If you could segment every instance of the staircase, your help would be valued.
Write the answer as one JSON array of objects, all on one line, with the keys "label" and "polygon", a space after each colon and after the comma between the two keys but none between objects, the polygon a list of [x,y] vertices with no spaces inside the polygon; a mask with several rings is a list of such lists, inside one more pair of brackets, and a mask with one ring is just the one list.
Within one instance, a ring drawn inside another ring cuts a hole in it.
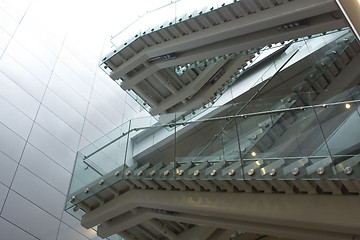
[{"label": "staircase", "polygon": [[[356,63],[360,49],[357,43],[350,36],[339,41],[316,60],[314,66],[296,77],[300,82],[290,89],[291,93],[277,101],[262,103],[270,107],[261,112],[250,112],[247,107],[244,112],[238,112],[239,107],[235,105],[231,111],[237,113],[197,122],[175,123],[177,127],[193,124],[195,134],[206,134],[198,137],[192,133],[176,136],[175,158],[164,159],[154,154],[146,162],[136,161],[132,165],[124,161],[111,171],[98,171],[92,159],[96,155],[102,153],[101,157],[111,157],[111,151],[105,150],[139,130],[123,127],[121,136],[86,156],[79,153],[76,167],[83,175],[73,177],[86,182],[87,177],[95,180],[71,188],[66,211],[82,219],[82,225],[87,228],[96,228],[100,237],[114,239],[114,233],[126,239],[190,239],[189,234],[204,234],[204,239],[229,239],[238,230],[260,233],[297,239],[354,239],[359,236],[358,207],[358,197],[360,193],[360,154],[358,150],[359,136],[356,130],[347,130],[360,121],[359,108],[359,83],[349,79],[339,81],[350,67]],[[340,142],[349,137],[353,143],[340,148],[333,150],[334,142]],[[206,143],[203,148],[186,149],[196,142],[200,145]],[[344,107],[346,103],[352,106],[348,110]],[[90,171],[94,175],[89,177],[86,171]]]},{"label": "staircase", "polygon": [[[254,60],[255,53],[259,52],[265,46],[271,46],[277,43],[283,43],[289,40],[342,28],[346,26],[346,22],[340,13],[336,4],[330,0],[313,1],[309,0],[241,0],[227,4],[223,4],[218,8],[211,7],[181,16],[177,16],[163,24],[144,29],[139,26],[134,26],[134,33],[128,41],[121,42],[115,49],[102,59],[100,66],[105,72],[125,90],[130,92],[153,116],[160,114],[179,112],[190,112],[213,102],[236,73]],[[183,7],[192,3],[183,1],[174,3],[175,6]],[[174,6],[170,4],[169,11]]]}]

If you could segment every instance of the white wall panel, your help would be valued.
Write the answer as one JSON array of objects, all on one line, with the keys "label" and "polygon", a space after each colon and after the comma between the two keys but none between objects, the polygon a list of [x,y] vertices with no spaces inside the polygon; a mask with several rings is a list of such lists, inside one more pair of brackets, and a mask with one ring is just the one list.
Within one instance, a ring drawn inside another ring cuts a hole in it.
[{"label": "white wall panel", "polygon": [[53,90],[56,94],[57,95],[68,104],[70,105],[82,115],[85,116],[87,106],[88,102],[77,92],[69,85],[56,74],[54,73],[51,78],[49,85],[49,88]]},{"label": "white wall panel", "polygon": [[89,121],[94,125],[101,131],[104,133],[106,133],[110,131],[116,127],[117,125],[114,124],[102,114],[95,108],[91,105],[89,105],[87,115],[86,117],[88,121]]},{"label": "white wall panel", "polygon": [[[97,71],[99,61],[103,55],[101,52],[104,41],[104,39],[102,36],[100,41],[98,38],[96,40],[96,34],[89,34],[93,36],[86,35],[88,36],[83,35],[79,37],[80,36],[71,35],[69,34],[66,39],[64,43],[64,49],[68,50],[68,51],[79,59],[81,59],[81,63],[84,65],[94,73]],[[91,37],[91,41],[89,41],[89,37]],[[90,46],[88,44],[91,42]]]},{"label": "white wall panel", "polygon": [[3,114],[0,115],[0,122],[7,126],[8,127],[24,139],[27,139],[28,136],[32,126],[33,122],[31,119],[12,105],[2,97],[0,95],[0,108]]},{"label": "white wall panel", "polygon": [[42,104],[55,114],[62,119],[74,129],[78,131],[80,133],[84,121],[84,117],[70,105],[63,100],[52,91],[48,89],[44,97]]},{"label": "white wall panel", "polygon": [[39,80],[45,84],[47,84],[50,78],[53,66],[48,66],[43,63],[47,60],[46,59],[42,59],[39,57],[35,56],[27,49],[16,41],[14,38],[10,43],[7,48],[6,53],[14,58],[16,58],[19,63],[20,64],[29,71],[36,76]]},{"label": "white wall panel", "polygon": [[83,235],[90,239],[92,239],[96,236],[96,232],[92,229],[86,229],[81,226],[79,221],[72,216],[66,212],[63,214],[62,221],[64,223]]},{"label": "white wall panel", "polygon": [[72,172],[76,154],[71,149],[66,146],[45,130],[37,124],[35,124],[29,139],[29,142],[34,146],[42,151],[42,152],[50,157],[62,166],[68,171]]},{"label": "white wall panel", "polygon": [[[49,33],[55,36],[56,39],[62,40],[66,34],[69,24],[72,20],[69,14],[73,7],[74,2],[69,2],[59,1],[37,0],[32,0],[31,6],[27,11],[24,21],[29,21],[29,17],[41,23],[39,27],[43,28],[45,32]],[[32,28],[36,28],[36,26],[32,26]]]},{"label": "white wall panel", "polygon": [[13,17],[2,7],[2,5],[0,5],[1,6],[0,10],[0,16],[1,28],[10,35],[12,35],[14,32],[18,24],[17,23]]},{"label": "white wall panel", "polygon": [[61,224],[59,231],[59,234],[57,240],[66,240],[71,239],[81,240],[85,240],[89,239],[87,238],[67,225],[62,223]]},{"label": "white wall panel", "polygon": [[93,91],[90,101],[91,105],[103,115],[111,122],[116,125],[120,125],[121,121],[122,123],[123,116],[118,109],[114,109],[116,108],[112,106],[115,105],[120,105],[120,109],[125,103],[123,101],[113,102],[109,102],[95,91]]},{"label": "white wall panel", "polygon": [[65,195],[61,193],[46,183],[38,177],[21,166],[19,166],[12,186],[12,189],[21,195],[49,213],[59,219],[60,219],[63,212],[64,206],[66,199]]},{"label": "white wall panel", "polygon": [[[121,113],[123,113],[124,109],[125,100],[126,94],[125,92],[120,93],[122,94],[117,94],[105,84],[103,82],[107,80],[96,79],[94,85],[94,91],[92,92],[96,92],[98,95],[107,100],[108,103],[114,108]],[[112,88],[116,89],[117,88],[121,88],[115,83],[112,84]]]},{"label": "white wall panel", "polygon": [[6,198],[9,188],[4,185],[0,183],[0,209],[2,208]]},{"label": "white wall panel", "polygon": [[[66,50],[66,45],[62,50],[58,58],[77,73],[81,73],[81,77],[88,86],[91,87],[94,79],[94,75],[97,70],[97,65],[93,65],[89,66],[85,65],[84,62],[82,62],[67,49]],[[79,54],[78,56],[83,56],[83,54]]]},{"label": "white wall panel", "polygon": [[32,119],[34,119],[40,103],[28,93],[23,89],[6,76],[0,72],[0,82],[1,86],[0,91],[0,95],[1,95],[19,109]]},{"label": "white wall panel", "polygon": [[123,121],[125,122],[129,120],[134,118],[134,117],[137,113],[130,105],[126,103],[124,109],[124,119]]},{"label": "white wall panel", "polygon": [[[54,69],[54,73],[55,73],[64,81],[74,88],[83,98],[88,99],[90,96],[91,89],[89,85],[85,82],[86,80],[82,78],[78,75],[82,73],[75,73],[64,61],[60,60],[59,60],[56,65]],[[93,80],[91,79],[87,79],[87,81]]]},{"label": "white wall panel", "polygon": [[11,183],[16,170],[16,168],[18,164],[13,160],[9,157],[4,154],[5,153],[0,152],[0,183],[1,183],[9,187]]},{"label": "white wall panel", "polygon": [[[0,48],[4,50],[6,47],[11,37],[11,35],[7,32],[0,26]],[[0,11],[1,13],[1,9]]]},{"label": "white wall panel", "polygon": [[101,137],[104,136],[104,133],[102,132],[90,122],[87,120],[86,119],[84,126],[83,132],[82,134],[88,141],[92,142]]},{"label": "white wall panel", "polygon": [[32,73],[27,70],[21,65],[12,57],[5,53],[0,61],[0,71],[28,93],[38,101],[40,102],[46,89],[46,85],[35,77]]},{"label": "white wall panel", "polygon": [[52,69],[57,60],[57,56],[58,52],[52,51],[46,47],[43,43],[38,40],[38,36],[31,35],[23,36],[18,34],[19,29],[17,31],[13,38],[22,47],[28,52],[38,59],[42,64],[47,66],[50,69]]},{"label": "white wall panel", "polygon": [[0,218],[0,231],[2,239],[7,240],[7,239],[25,240],[35,240],[38,239],[29,234],[24,231],[18,227],[2,218]]},{"label": "white wall panel", "polygon": [[92,143],[83,137],[81,137],[79,145],[79,150],[80,150],[89,145],[90,144]]},{"label": "white wall panel", "polygon": [[18,161],[19,161],[21,155],[24,147],[25,145],[25,140],[19,136],[14,132],[4,125],[0,123],[0,152],[1,152],[12,158],[13,160]]},{"label": "white wall panel", "polygon": [[0,56],[3,55],[4,51],[4,50],[0,45]]},{"label": "white wall panel", "polygon": [[54,54],[57,55],[61,48],[63,42],[64,36],[56,36],[48,31],[52,29],[48,29],[42,24],[45,22],[38,19],[38,13],[33,12],[31,7],[25,16],[23,20],[17,29],[16,33],[14,34],[14,38],[18,39],[22,43],[21,39],[25,41],[29,38],[34,38]]},{"label": "white wall panel", "polygon": [[37,116],[36,122],[42,127],[63,143],[70,148],[75,152],[76,152],[78,146],[79,140],[80,135],[73,129],[61,119],[54,114],[45,107],[41,105],[39,112]]},{"label": "white wall panel", "polygon": [[116,97],[120,99],[125,100],[127,93],[121,89],[121,87],[112,80],[108,78],[110,77],[101,69],[97,72],[97,75],[94,84],[94,90],[101,94],[104,97],[111,96],[110,99],[112,99],[112,97]]},{"label": "white wall panel", "polygon": [[21,161],[21,165],[25,167],[38,176],[43,180],[61,192],[66,195],[68,190],[68,188],[71,178],[71,173],[63,167],[54,161],[34,147],[31,144],[27,144],[26,149],[25,147],[24,155]]},{"label": "white wall panel", "polygon": [[24,13],[28,7],[31,2],[31,0],[19,0],[15,1],[11,0],[2,0],[0,6],[1,8],[5,9],[7,13],[11,15],[11,16],[16,22],[20,21],[24,14]]},{"label": "white wall panel", "polygon": [[9,195],[5,203],[3,211],[1,216],[12,223],[18,226],[40,239],[45,240],[56,240],[56,233],[58,229],[59,225],[59,220],[58,220],[46,212],[24,198],[18,194],[12,191],[10,191]]}]

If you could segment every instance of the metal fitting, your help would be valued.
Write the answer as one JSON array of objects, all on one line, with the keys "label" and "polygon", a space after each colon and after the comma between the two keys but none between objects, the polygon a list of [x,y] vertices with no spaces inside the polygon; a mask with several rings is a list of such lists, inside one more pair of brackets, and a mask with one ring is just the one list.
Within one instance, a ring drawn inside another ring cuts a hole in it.
[{"label": "metal fitting", "polygon": [[249,177],[250,176],[253,176],[255,174],[255,170],[254,169],[250,169],[248,172]]},{"label": "metal fitting", "polygon": [[325,173],[325,169],[323,167],[319,167],[317,170],[317,172],[319,175],[323,175]]},{"label": "metal fitting", "polygon": [[346,175],[351,175],[353,171],[351,167],[345,167],[344,172]]},{"label": "metal fitting", "polygon": [[292,174],[295,176],[299,174],[299,169],[298,168],[294,168],[292,171]]}]

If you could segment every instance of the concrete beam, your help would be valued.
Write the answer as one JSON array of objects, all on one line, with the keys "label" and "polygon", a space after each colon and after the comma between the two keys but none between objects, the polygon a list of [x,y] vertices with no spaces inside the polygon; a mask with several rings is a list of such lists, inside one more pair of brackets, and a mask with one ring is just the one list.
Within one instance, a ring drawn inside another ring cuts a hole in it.
[{"label": "concrete beam", "polygon": [[152,219],[147,222],[151,227],[152,227],[158,231],[160,233],[166,237],[171,240],[178,240],[177,235],[164,225],[157,221],[158,220]]},{"label": "concrete beam", "polygon": [[210,240],[229,240],[231,236],[235,231],[234,230],[218,229],[217,229],[214,234],[213,234],[207,239]]},{"label": "concrete beam", "polygon": [[186,240],[190,239],[195,240],[206,240],[218,229],[215,227],[199,226],[195,226],[186,231],[185,231],[178,235],[178,240]]},{"label": "concrete beam", "polygon": [[202,221],[220,218],[236,223],[249,222],[249,221],[258,226],[271,225],[276,225],[283,228],[297,228],[306,229],[313,231],[322,231],[343,234],[359,234],[360,224],[359,217],[360,213],[359,196],[343,195],[339,196],[327,195],[303,195],[259,194],[211,192],[155,191],[153,190],[132,190],[121,195],[117,198],[85,214],[82,219],[82,226],[89,228],[115,218],[112,223],[118,222],[122,224],[133,220],[137,224],[147,218],[135,216],[127,216],[127,212],[138,207],[176,212],[176,217],[179,213],[195,215],[202,217],[207,216]]},{"label": "concrete beam", "polygon": [[[359,235],[348,234],[331,231],[316,230],[307,228],[286,226],[262,223],[260,224],[256,222],[235,220],[218,217],[202,216],[191,214],[178,213],[176,214],[169,214],[157,213],[149,209],[141,209],[137,218],[137,223],[133,222],[133,219],[129,219],[133,227],[139,224],[147,224],[150,219],[158,219],[205,226],[216,228],[227,229],[233,232],[237,229],[239,229],[244,232],[255,232],[260,234],[280,236],[288,238],[301,240],[305,239],[310,240],[349,240],[358,239]],[[126,219],[120,222],[119,221],[106,225],[108,226],[100,225],[98,228],[98,235],[103,238],[116,234],[119,229],[124,233],[125,226],[129,227],[129,224]],[[173,239],[177,239],[180,235],[173,236]]]},{"label": "concrete beam", "polygon": [[209,66],[202,72],[190,83],[182,88],[177,93],[170,96],[160,103],[156,108],[152,108],[150,112],[151,112],[152,115],[156,115],[164,112],[164,111],[182,101],[188,97],[193,95],[213,76],[225,63],[226,65],[226,61],[215,64]]},{"label": "concrete beam", "polygon": [[249,221],[239,221],[217,217],[201,216],[189,214],[182,214],[180,213],[175,215],[153,214],[152,217],[171,221],[177,221],[185,223],[193,224],[197,225],[215,227],[225,229],[234,230],[236,229],[245,232],[252,232],[260,234],[268,235],[279,236],[292,239],[301,240],[307,239],[308,240],[348,240],[357,239],[358,235],[334,232],[335,231],[329,231],[315,230],[306,228],[298,227],[282,226],[282,225],[258,223]]}]

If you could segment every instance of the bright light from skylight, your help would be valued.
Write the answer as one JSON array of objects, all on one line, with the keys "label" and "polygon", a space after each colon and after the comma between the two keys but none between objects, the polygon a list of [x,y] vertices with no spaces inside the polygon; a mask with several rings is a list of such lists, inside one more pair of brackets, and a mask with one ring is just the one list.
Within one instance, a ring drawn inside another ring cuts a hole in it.
[{"label": "bright light from skylight", "polygon": [[[108,0],[99,1],[91,0],[66,0],[60,1],[38,0],[19,0],[24,2],[25,6],[31,4],[28,12],[25,17],[41,22],[41,26],[36,23],[32,24],[40,29],[47,29],[55,35],[61,40],[65,34],[68,41],[73,41],[89,51],[98,52],[98,48],[104,46],[103,53],[104,55],[112,50],[110,42],[110,38],[123,30],[132,23],[129,29],[118,35],[119,39],[113,39],[117,46],[122,45],[129,40],[134,39],[135,35],[157,29],[162,25],[173,23],[182,18],[187,18],[191,15],[195,16],[201,12],[209,11],[212,7],[215,9],[219,7],[224,3],[229,4],[233,2],[229,0],[172,0],[156,0],[152,1],[144,0],[130,1]],[[153,9],[159,9],[158,11],[151,13]]]}]

